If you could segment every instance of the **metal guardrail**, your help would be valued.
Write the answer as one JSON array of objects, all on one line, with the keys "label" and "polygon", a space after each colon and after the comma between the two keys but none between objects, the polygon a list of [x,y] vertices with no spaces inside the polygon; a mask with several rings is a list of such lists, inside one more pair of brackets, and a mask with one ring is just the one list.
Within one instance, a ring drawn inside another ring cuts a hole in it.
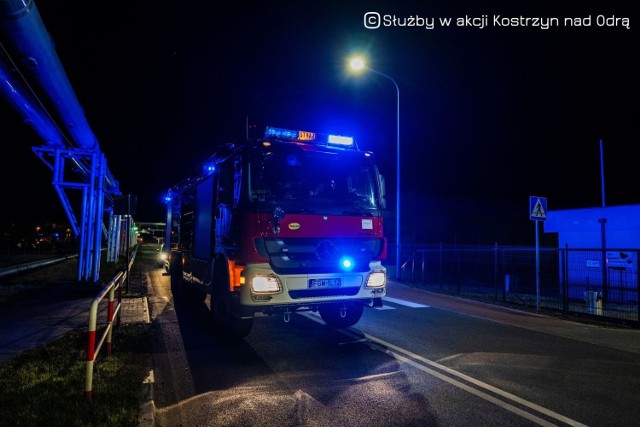
[{"label": "metal guardrail", "polygon": [[[118,326],[122,299],[122,289],[123,285],[128,278],[137,252],[137,247],[131,255],[126,268],[119,272],[101,291],[93,300],[90,309],[87,345],[86,372],[85,378],[84,397],[88,400],[92,400],[93,382],[93,370],[95,361],[103,344],[106,342],[106,349],[107,355],[111,355],[112,341],[112,334],[114,326],[114,319],[116,319],[116,326]],[[108,295],[108,302],[106,326],[96,346],[98,316],[98,309],[101,301],[105,299]],[[118,294],[117,305],[115,299],[115,294],[118,290]]]},{"label": "metal guardrail", "polygon": [[[90,401],[92,397],[93,367],[96,358],[106,338],[107,346],[107,355],[111,354],[111,348],[113,325],[113,320],[115,316],[119,316],[121,305],[121,287],[123,280],[126,276],[126,271],[121,271],[116,276],[95,298],[92,303],[90,311],[87,347],[86,373],[85,382],[84,397]],[[107,295],[109,296],[108,304],[107,325],[96,347],[97,320],[98,308],[99,304]],[[117,306],[115,303],[115,290],[119,290]]]}]

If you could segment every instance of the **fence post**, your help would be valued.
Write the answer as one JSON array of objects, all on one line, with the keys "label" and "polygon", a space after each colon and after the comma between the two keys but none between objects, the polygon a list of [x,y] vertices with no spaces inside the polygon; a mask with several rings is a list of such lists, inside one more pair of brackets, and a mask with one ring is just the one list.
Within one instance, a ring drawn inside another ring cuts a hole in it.
[{"label": "fence post", "polygon": [[422,267],[421,265],[422,271],[422,285],[424,286],[426,283],[426,276],[425,278],[426,273],[425,264],[425,258],[426,250],[422,250]]},{"label": "fence post", "polygon": [[[107,322],[109,325],[113,324],[114,313],[115,295],[115,290],[113,286],[109,292],[108,309]],[[106,349],[107,355],[111,355],[112,343],[112,333],[113,329],[111,326],[108,331],[106,343],[107,345]]]},{"label": "fence post", "polygon": [[607,271],[607,266],[606,251],[607,253],[606,244],[606,228],[607,218],[599,218],[598,221],[601,225],[601,251],[602,279],[602,286],[603,298],[605,302],[608,301],[608,294]]},{"label": "fence post", "polygon": [[411,266],[411,283],[414,283],[415,279],[414,280],[415,266],[415,252],[413,256],[412,255]]},{"label": "fence post", "polygon": [[[119,287],[118,285],[118,296],[117,301],[118,301],[117,305],[120,306],[118,305],[122,304],[122,285],[121,283]],[[119,327],[121,323],[121,317],[119,314],[116,318],[116,327]]]},{"label": "fence post", "polygon": [[97,323],[97,310],[99,301],[93,300],[90,311],[89,328],[88,332],[87,347],[86,370],[84,396],[86,400],[91,400],[92,396],[92,388],[93,366],[95,358],[95,347]]},{"label": "fence post", "polygon": [[439,259],[439,274],[438,281],[440,286],[442,286],[443,263],[443,244],[444,243],[440,242]]},{"label": "fence post", "polygon": [[[501,259],[502,272],[503,272],[505,276],[506,278],[506,272],[507,270],[505,266],[505,250],[502,250],[500,259]],[[502,303],[506,302],[506,284],[503,284],[502,289]]]},{"label": "fence post", "polygon": [[456,279],[457,291],[457,295],[461,295],[461,273],[460,268],[461,270],[460,257],[460,251],[456,244]]},{"label": "fence post", "polygon": [[498,269],[498,244],[499,243],[495,242],[494,249],[494,301],[497,301],[497,297]]},{"label": "fence post", "polygon": [[[640,269],[636,268],[638,272],[638,276],[636,279],[637,303],[637,316],[636,320],[640,322]],[[640,257],[640,251],[636,251],[636,260],[638,261]]]},{"label": "fence post", "polygon": [[562,279],[562,290],[563,310],[565,313],[569,311],[569,297],[568,266],[568,259],[569,255],[568,248],[568,244],[565,244],[565,248],[562,252],[561,275]]}]

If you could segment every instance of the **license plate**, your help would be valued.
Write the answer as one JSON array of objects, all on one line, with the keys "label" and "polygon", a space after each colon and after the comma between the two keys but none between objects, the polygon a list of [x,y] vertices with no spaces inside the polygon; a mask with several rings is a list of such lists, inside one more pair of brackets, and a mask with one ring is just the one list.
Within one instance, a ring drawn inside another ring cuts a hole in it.
[{"label": "license plate", "polygon": [[316,278],[312,279],[309,279],[308,286],[310,289],[315,288],[328,288],[341,287],[341,278]]}]

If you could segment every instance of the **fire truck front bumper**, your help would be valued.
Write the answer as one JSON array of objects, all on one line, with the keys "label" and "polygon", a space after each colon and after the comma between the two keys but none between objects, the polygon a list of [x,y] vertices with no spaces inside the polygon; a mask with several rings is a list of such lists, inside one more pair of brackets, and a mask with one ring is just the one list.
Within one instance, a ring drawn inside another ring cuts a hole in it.
[{"label": "fire truck front bumper", "polygon": [[270,268],[269,264],[259,264],[246,267],[242,273],[244,283],[241,287],[240,296],[240,302],[242,306],[255,308],[264,307],[300,305],[301,306],[318,304],[327,302],[371,299],[380,298],[386,295],[386,270],[379,261],[372,261],[367,272],[349,272],[318,274],[302,274],[278,275]]}]

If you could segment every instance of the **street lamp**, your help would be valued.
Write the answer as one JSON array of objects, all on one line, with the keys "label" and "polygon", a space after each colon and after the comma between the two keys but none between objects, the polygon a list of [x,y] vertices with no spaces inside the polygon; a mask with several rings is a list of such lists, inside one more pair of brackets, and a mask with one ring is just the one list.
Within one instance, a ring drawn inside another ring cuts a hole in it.
[{"label": "street lamp", "polygon": [[396,271],[395,276],[396,280],[400,281],[401,244],[400,229],[401,207],[400,185],[401,181],[400,160],[400,94],[399,87],[395,80],[390,76],[384,73],[378,71],[367,66],[363,59],[359,57],[355,57],[350,60],[350,68],[355,71],[368,71],[386,78],[390,80],[395,86],[397,94],[397,142],[396,187],[396,194],[397,198],[396,203]]}]

